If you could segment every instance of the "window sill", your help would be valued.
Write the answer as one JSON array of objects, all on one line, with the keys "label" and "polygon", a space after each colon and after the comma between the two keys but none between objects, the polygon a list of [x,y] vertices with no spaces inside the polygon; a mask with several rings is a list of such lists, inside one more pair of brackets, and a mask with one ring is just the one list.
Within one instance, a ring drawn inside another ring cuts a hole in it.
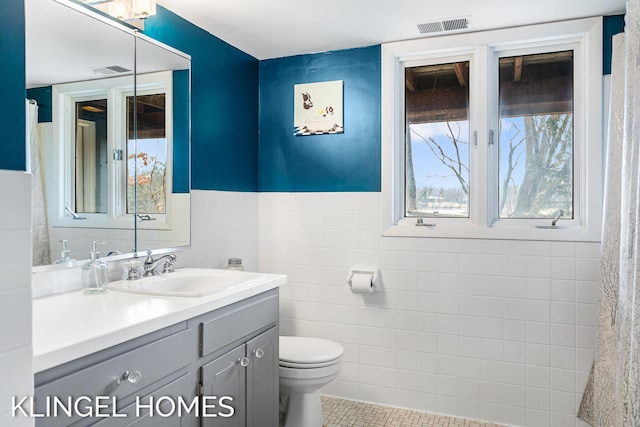
[{"label": "window sill", "polygon": [[[71,228],[86,228],[109,229],[124,229],[133,230],[134,227],[133,222],[132,215],[129,215],[115,219],[100,218],[95,215],[87,214],[86,219],[78,220],[74,220],[67,218],[62,218],[52,222],[52,227]],[[137,228],[147,230],[172,230],[164,215],[153,215],[158,219],[151,221],[138,221]]]},{"label": "window sill", "polygon": [[[415,225],[415,219],[402,221],[398,224],[385,228],[382,235],[386,237],[440,238],[471,239],[520,240],[555,241],[586,242],[600,242],[600,236],[579,225],[564,225],[560,224],[558,229],[544,229],[536,228],[536,224],[541,225],[548,225],[550,221],[541,221],[522,223],[515,225],[497,225],[493,227],[480,227],[473,224],[469,221],[454,222],[448,221],[439,223],[433,227]],[[425,218],[424,223],[433,223],[429,219]]]}]

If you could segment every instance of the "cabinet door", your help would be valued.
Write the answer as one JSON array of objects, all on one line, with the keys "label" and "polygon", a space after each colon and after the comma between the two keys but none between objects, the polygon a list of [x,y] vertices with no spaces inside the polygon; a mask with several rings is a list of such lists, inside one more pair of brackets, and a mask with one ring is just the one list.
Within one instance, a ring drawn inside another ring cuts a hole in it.
[{"label": "cabinet door", "polygon": [[[245,427],[246,399],[246,368],[241,363],[245,355],[245,346],[244,344],[201,367],[201,380],[204,386],[204,394],[210,398],[214,396],[218,399],[224,396],[230,396],[233,400],[224,403],[234,408],[233,416],[227,417],[218,416],[201,417],[201,423],[202,427]],[[220,413],[229,414],[229,410],[220,407]],[[217,412],[217,409],[207,411],[210,415]]]},{"label": "cabinet door", "polygon": [[278,370],[279,360],[278,344],[279,340],[277,327],[273,327],[255,338],[247,342],[247,354],[249,361],[247,376],[247,427],[278,427],[279,387],[279,374]]}]

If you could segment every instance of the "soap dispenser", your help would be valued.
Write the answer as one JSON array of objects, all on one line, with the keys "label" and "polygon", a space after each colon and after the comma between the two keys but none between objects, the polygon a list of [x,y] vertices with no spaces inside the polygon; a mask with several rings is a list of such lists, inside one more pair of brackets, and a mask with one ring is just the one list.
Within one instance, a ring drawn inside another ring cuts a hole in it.
[{"label": "soap dispenser", "polygon": [[67,240],[61,240],[60,242],[62,246],[61,254],[61,258],[55,261],[54,264],[57,264],[68,263],[76,261],[75,259],[71,259],[70,256],[70,250],[68,250],[67,241]]},{"label": "soap dispenser", "polygon": [[90,294],[101,293],[105,291],[108,281],[108,267],[106,263],[99,259],[99,253],[97,250],[97,245],[107,243],[105,242],[93,241],[91,254],[91,259],[84,264],[82,268],[82,284],[85,292]]}]

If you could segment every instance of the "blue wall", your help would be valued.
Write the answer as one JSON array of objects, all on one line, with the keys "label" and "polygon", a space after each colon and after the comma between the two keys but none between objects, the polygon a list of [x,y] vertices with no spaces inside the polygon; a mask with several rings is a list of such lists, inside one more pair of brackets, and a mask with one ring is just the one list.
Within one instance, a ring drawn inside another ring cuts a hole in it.
[{"label": "blue wall", "polygon": [[173,187],[172,191],[175,193],[189,193],[189,135],[190,131],[189,126],[189,80],[190,74],[189,70],[173,71],[173,104],[172,108],[173,114]]},{"label": "blue wall", "polygon": [[[192,158],[192,188],[240,191],[380,191],[381,160],[380,155],[380,47],[376,46],[317,54],[259,61],[159,6],[157,15],[147,20],[145,34],[192,55]],[[293,84],[307,82],[344,80],[344,134],[293,137]],[[3,139],[0,143],[7,146],[0,158],[0,168],[24,169],[24,145],[8,142],[24,139],[24,117],[12,107],[2,114],[16,117],[2,122],[3,133],[14,137]],[[22,15],[23,3],[10,2],[9,11],[0,17],[3,55],[24,56],[22,19],[12,19],[15,13]],[[2,95],[6,98],[16,97],[16,88],[24,88],[24,70],[12,63],[11,67],[3,66]],[[611,36],[623,30],[623,15],[604,17],[604,72],[609,73]],[[24,99],[24,91],[20,90],[20,99]]]},{"label": "blue wall", "polygon": [[[260,63],[260,112],[259,191],[380,191],[381,162],[380,157],[381,124],[380,111],[380,46],[267,60]],[[344,79],[344,134],[295,137],[292,132],[293,122],[293,84]],[[611,36],[624,30],[624,15],[604,16],[604,40],[603,69],[604,74],[610,73],[611,51]]]},{"label": "blue wall", "polygon": [[[381,160],[381,58],[380,45],[362,48],[260,61],[260,110],[259,191],[281,191],[285,192],[306,191],[312,192],[343,191],[380,191]],[[327,81],[342,80],[344,85],[344,134],[293,136],[293,118],[294,84]]]},{"label": "blue wall", "polygon": [[2,12],[0,16],[0,73],[0,100],[0,136],[0,169],[17,170],[26,170],[26,112],[25,101],[26,97],[25,88],[25,25],[24,0],[11,0],[2,4]]},{"label": "blue wall", "polygon": [[603,74],[611,74],[612,46],[612,39],[613,35],[620,33],[624,31],[624,15],[614,15],[612,16],[605,16],[603,20]]},{"label": "blue wall", "polygon": [[210,190],[253,191],[258,190],[258,81],[259,61],[162,7],[157,6],[157,15],[150,18],[145,22],[145,34],[190,55],[192,60],[191,103],[191,187],[195,189]]},{"label": "blue wall", "polygon": [[32,88],[26,90],[26,95],[28,99],[32,99],[36,101],[38,106],[38,123],[45,123],[52,122],[52,86],[45,86],[47,87]]}]

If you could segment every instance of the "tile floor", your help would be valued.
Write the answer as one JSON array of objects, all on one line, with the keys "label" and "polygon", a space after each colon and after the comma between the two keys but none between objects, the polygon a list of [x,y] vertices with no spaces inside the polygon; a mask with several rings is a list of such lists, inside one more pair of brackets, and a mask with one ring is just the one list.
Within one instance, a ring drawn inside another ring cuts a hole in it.
[{"label": "tile floor", "polygon": [[399,427],[403,426],[418,427],[426,426],[431,427],[501,427],[496,424],[443,416],[397,408],[383,406],[361,402],[326,396],[321,396],[324,420],[323,427]]}]

